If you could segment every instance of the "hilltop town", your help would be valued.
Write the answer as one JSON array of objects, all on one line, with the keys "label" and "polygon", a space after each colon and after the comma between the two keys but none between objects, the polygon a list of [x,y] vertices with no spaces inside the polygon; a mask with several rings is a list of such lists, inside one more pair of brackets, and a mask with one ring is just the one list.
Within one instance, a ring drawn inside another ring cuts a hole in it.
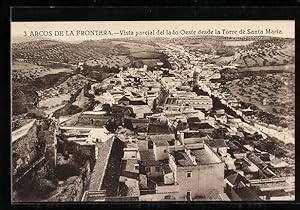
[{"label": "hilltop town", "polygon": [[13,201],[81,202],[138,201],[250,201],[295,200],[295,130],[294,111],[295,107],[294,40],[278,38],[253,38],[245,39],[205,36],[200,38],[148,39],[137,39],[86,41],[77,45],[47,41],[19,43],[13,46],[13,120],[12,125]]}]

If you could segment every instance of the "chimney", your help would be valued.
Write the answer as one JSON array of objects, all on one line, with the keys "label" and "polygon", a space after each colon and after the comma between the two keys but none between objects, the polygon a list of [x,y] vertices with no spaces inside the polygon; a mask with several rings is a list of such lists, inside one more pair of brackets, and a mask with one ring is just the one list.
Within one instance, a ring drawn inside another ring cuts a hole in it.
[{"label": "chimney", "polygon": [[183,132],[179,132],[179,141],[180,141],[183,146],[184,144],[184,133]]},{"label": "chimney", "polygon": [[193,163],[193,165],[197,165],[196,158],[195,156],[191,154],[191,150],[186,148],[185,147],[185,152],[191,160]]},{"label": "chimney", "polygon": [[185,148],[185,153],[190,157],[191,156],[190,151],[189,149]]},{"label": "chimney", "polygon": [[196,158],[196,157],[191,155],[190,157],[194,165],[197,165]]}]

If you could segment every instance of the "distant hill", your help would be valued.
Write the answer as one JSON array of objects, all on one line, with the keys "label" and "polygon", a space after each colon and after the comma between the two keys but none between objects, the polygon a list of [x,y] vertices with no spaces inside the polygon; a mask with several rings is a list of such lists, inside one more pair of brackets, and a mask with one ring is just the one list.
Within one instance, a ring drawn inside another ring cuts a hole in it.
[{"label": "distant hill", "polygon": [[11,40],[12,40],[12,44],[24,43],[27,42],[36,41],[43,40],[47,40],[51,41],[51,39],[45,39],[45,37],[40,37],[24,36],[13,36]]},{"label": "distant hill", "polygon": [[295,45],[294,40],[284,39],[272,39],[268,40],[262,40],[256,41],[245,46],[241,46],[237,49],[233,58],[233,62],[238,64],[242,67],[253,67],[270,66],[274,66],[292,64],[295,62]]},{"label": "distant hill", "polygon": [[181,37],[165,40],[165,42],[178,44],[183,46],[191,52],[213,54],[220,56],[221,57],[210,61],[222,65],[226,65],[232,62],[238,64],[243,68],[256,67],[286,65],[295,63],[295,40],[290,38],[283,38],[264,36],[231,37],[213,36],[195,36],[191,37]]},{"label": "distant hill", "polygon": [[[101,81],[110,75],[119,72],[121,67],[128,67],[134,65],[135,62],[140,61],[148,64],[157,63],[161,58],[165,58],[165,56],[157,52],[158,47],[155,44],[139,42],[132,42],[128,40],[88,40],[78,43],[69,43],[60,41],[59,40],[22,40],[26,42],[16,42],[12,44],[12,65],[13,87],[19,90],[36,91],[43,106],[52,106],[53,102],[63,102],[69,96],[75,92],[80,88],[90,82]],[[83,63],[83,69],[76,69],[76,64]],[[24,98],[27,98],[26,93],[24,93]],[[22,112],[27,112],[23,108]]]},{"label": "distant hill", "polygon": [[[93,40],[84,41],[76,44],[56,41],[50,40],[40,40],[36,41],[32,41],[17,43],[12,44],[12,59],[15,60],[20,59],[25,62],[34,64],[39,65],[46,65],[49,63],[54,62],[73,63],[84,62],[90,60],[99,60],[103,63],[109,65],[112,63],[116,62],[116,65],[121,66],[124,64],[124,59],[118,60],[115,56],[129,56],[131,52],[133,47],[139,47],[139,45],[130,43],[113,41],[109,40],[101,40],[97,41]],[[125,62],[129,63],[129,60],[125,61]],[[140,48],[142,46],[140,43]]]}]

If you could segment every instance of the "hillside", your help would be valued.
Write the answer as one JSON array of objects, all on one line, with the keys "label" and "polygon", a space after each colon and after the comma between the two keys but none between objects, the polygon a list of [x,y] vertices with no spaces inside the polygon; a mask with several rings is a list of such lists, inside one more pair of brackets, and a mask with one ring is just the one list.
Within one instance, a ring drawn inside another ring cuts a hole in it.
[{"label": "hillside", "polygon": [[284,65],[294,63],[294,48],[295,44],[293,40],[277,39],[272,39],[274,40],[260,41],[254,42],[250,44],[243,46],[239,47],[238,51],[234,54],[233,62],[240,64],[241,67],[245,67],[270,66]]},{"label": "hillside", "polygon": [[25,62],[33,64],[44,65],[48,64],[52,62],[59,62],[75,64],[79,62],[82,62],[90,60],[98,60],[103,65],[111,65],[111,62],[115,63],[115,65],[121,66],[125,63],[130,61],[129,60],[119,59],[114,56],[130,56],[130,54],[142,51],[156,51],[156,48],[153,46],[145,44],[140,44],[132,42],[119,41],[107,40],[92,40],[84,41],[78,44],[74,44],[62,42],[47,40],[37,40],[39,41],[34,41],[18,43],[14,43],[12,46],[12,57],[13,61],[17,59],[21,59]]},{"label": "hillside", "polygon": [[240,100],[255,107],[256,112],[255,116],[263,122],[284,127],[294,128],[295,98],[294,100],[295,88],[295,42],[293,39],[273,38],[267,39],[259,39],[252,41],[248,40],[243,43],[239,40],[238,45],[229,44],[235,52],[233,56],[221,56],[211,61],[221,65],[234,64],[238,64],[236,69],[225,68],[220,71],[222,77],[214,82],[221,82],[225,89]]},{"label": "hillside", "polygon": [[12,80],[16,82],[21,82],[27,81],[34,80],[40,77],[43,77],[47,75],[53,74],[57,74],[62,72],[71,73],[72,71],[71,69],[67,68],[55,68],[55,69],[47,67],[41,66],[36,65],[28,63],[21,61],[13,61],[12,66]]},{"label": "hillside", "polygon": [[[149,40],[145,41],[141,40],[120,39],[112,40],[105,39],[101,40],[88,40],[78,43],[70,43],[51,40],[30,40],[26,42],[14,42],[12,46],[12,79],[14,91],[13,95],[21,93],[22,97],[14,108],[19,107],[22,112],[27,112],[21,101],[25,101],[33,93],[37,93],[39,102],[37,106],[47,109],[61,106],[67,102],[76,91],[89,83],[100,81],[106,78],[111,74],[119,72],[121,67],[129,67],[146,64],[151,67],[156,65],[158,62],[163,61],[167,62],[166,56],[158,52],[159,48]],[[81,70],[77,69],[78,63],[82,66]]]},{"label": "hillside", "polygon": [[294,64],[295,44],[294,39],[262,36],[236,37],[208,36],[192,36],[188,37],[168,38],[162,39],[162,42],[167,43],[171,42],[178,45],[181,45],[190,52],[194,54],[213,54],[220,57],[210,61],[222,65],[226,65],[230,63],[234,63],[240,65],[241,68],[259,67],[266,66],[277,66],[290,64]]}]

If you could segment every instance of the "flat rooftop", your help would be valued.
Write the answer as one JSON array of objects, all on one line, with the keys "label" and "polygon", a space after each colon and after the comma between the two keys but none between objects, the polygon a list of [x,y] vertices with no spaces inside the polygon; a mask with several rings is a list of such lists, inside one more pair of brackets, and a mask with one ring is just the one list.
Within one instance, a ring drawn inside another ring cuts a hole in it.
[{"label": "flat rooftop", "polygon": [[293,184],[288,183],[285,181],[275,182],[275,181],[273,182],[257,183],[251,183],[251,186],[259,188],[262,191],[267,191],[284,190],[291,189],[295,188],[295,185]]},{"label": "flat rooftop", "polygon": [[106,111],[86,111],[81,114],[85,115],[102,115],[106,114]]},{"label": "flat rooftop", "polygon": [[206,138],[207,137],[202,138],[198,137],[191,137],[189,138],[184,138],[184,140],[183,140],[185,144],[193,144],[200,143],[204,143],[204,141]]},{"label": "flat rooftop", "polygon": [[173,134],[159,134],[155,135],[150,135],[147,137],[157,145],[155,146],[169,146],[174,145],[175,139],[175,135]]},{"label": "flat rooftop", "polygon": [[176,165],[179,166],[192,166],[194,165],[192,161],[185,152],[184,150],[180,151],[174,151],[172,154],[175,159]]},{"label": "flat rooftop", "polygon": [[197,163],[201,165],[202,164],[211,164],[221,162],[221,161],[211,150],[211,153],[209,152],[205,149],[196,149],[191,151],[191,154],[196,156],[196,159]]},{"label": "flat rooftop", "polygon": [[[220,163],[221,161],[217,156],[217,155],[212,152],[208,147],[203,147],[205,148],[193,149],[190,150],[190,154],[193,156],[195,156],[197,165],[205,165],[209,164]],[[193,162],[189,156],[185,151],[186,150],[181,150],[179,151],[174,151],[171,153],[175,159],[177,166],[192,166],[194,165]]]}]

